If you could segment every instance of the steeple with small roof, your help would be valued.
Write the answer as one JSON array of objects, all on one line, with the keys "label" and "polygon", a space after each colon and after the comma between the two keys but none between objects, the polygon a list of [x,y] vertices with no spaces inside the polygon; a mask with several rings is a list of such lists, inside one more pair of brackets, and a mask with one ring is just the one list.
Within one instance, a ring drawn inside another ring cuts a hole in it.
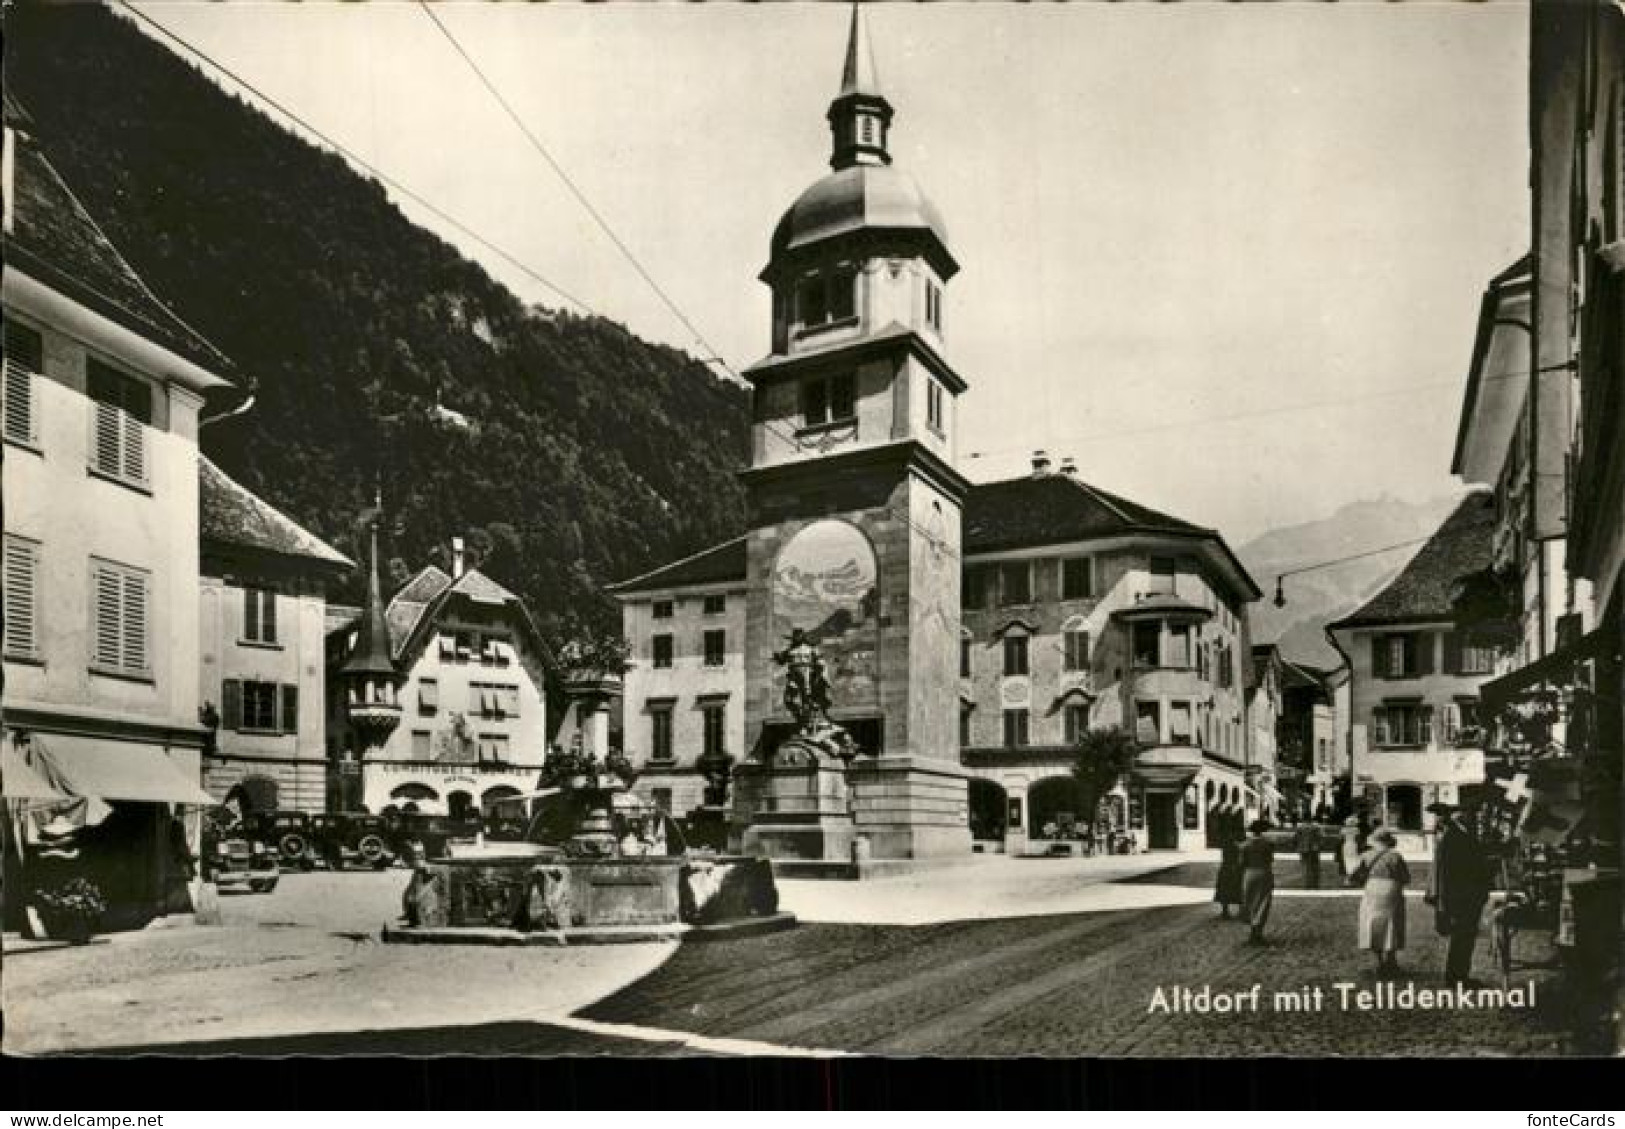
[{"label": "steeple with small roof", "polygon": [[891,158],[887,149],[887,134],[894,110],[881,91],[865,16],[860,2],[854,0],[840,92],[830,106],[828,116],[833,136],[832,168],[839,170],[860,164],[890,164]]}]

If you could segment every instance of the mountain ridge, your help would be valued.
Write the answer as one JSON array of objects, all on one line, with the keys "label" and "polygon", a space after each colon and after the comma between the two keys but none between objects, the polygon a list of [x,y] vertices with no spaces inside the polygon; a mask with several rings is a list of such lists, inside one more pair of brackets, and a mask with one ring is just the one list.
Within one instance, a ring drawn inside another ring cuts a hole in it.
[{"label": "mountain ridge", "polygon": [[[121,16],[93,5],[14,5],[6,13],[6,85],[30,115],[40,146],[107,233],[157,294],[249,375],[254,408],[203,430],[201,445],[224,471],[359,562],[375,489],[383,491],[388,568],[398,582],[427,562],[446,566],[451,536],[465,536],[473,562],[523,595],[551,642],[582,631],[618,631],[619,614],[601,587],[734,536],[743,516],[743,493],[735,473],[747,453],[747,393],[683,352],[650,342],[609,319],[526,305],[473,261],[405,216],[380,185],[235,95]],[[357,601],[359,573],[332,597]]]}]

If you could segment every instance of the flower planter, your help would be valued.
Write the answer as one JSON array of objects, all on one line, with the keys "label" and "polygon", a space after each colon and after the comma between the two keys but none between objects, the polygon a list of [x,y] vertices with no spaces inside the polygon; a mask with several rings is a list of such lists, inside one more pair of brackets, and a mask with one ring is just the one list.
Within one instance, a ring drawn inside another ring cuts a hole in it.
[{"label": "flower planter", "polygon": [[41,911],[40,918],[49,939],[65,941],[74,944],[87,944],[95,932],[96,921],[82,914]]}]

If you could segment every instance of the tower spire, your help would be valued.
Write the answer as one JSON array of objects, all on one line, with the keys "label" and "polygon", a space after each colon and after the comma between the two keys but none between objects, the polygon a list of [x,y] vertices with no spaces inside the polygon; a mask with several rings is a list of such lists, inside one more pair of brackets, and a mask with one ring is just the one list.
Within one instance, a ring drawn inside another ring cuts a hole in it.
[{"label": "tower spire", "polygon": [[381,493],[374,493],[378,507],[370,524],[370,569],[366,602],[357,634],[357,647],[342,668],[345,673],[394,675],[395,671],[381,587],[378,545],[378,524],[381,519]]},{"label": "tower spire", "polygon": [[881,93],[865,16],[859,0],[854,0],[852,5],[847,48],[840,94],[844,96],[854,94],[864,94],[880,98]]},{"label": "tower spire", "polygon": [[891,159],[887,149],[887,132],[894,112],[881,91],[865,14],[860,0],[853,0],[841,87],[828,112],[833,138],[832,167],[838,170],[860,164],[889,164]]}]

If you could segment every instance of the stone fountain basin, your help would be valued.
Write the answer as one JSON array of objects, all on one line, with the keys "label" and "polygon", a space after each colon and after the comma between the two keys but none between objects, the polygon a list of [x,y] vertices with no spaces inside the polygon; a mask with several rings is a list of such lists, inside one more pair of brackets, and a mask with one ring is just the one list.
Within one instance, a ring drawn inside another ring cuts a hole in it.
[{"label": "stone fountain basin", "polygon": [[385,942],[412,943],[558,944],[674,938],[696,932],[715,934],[789,927],[795,918],[778,912],[778,895],[769,860],[746,856],[683,856],[563,858],[554,847],[532,851],[533,844],[487,844],[482,848],[426,863],[414,873],[402,902],[408,926],[384,931]]}]

